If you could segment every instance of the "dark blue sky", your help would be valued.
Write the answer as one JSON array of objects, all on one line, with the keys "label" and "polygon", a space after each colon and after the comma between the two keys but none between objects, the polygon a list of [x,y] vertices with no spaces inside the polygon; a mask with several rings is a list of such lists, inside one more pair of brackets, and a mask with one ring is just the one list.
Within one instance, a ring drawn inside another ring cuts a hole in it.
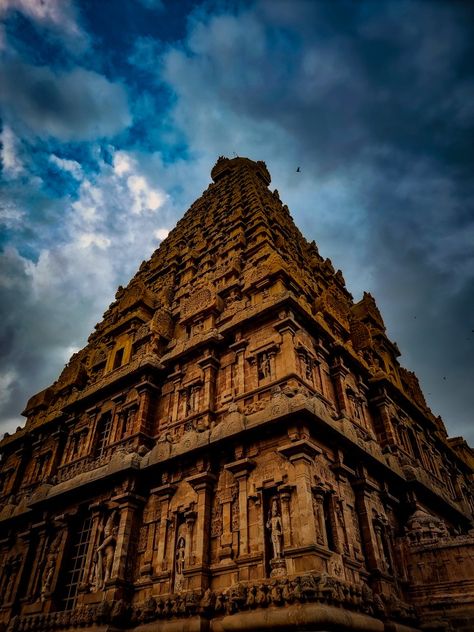
[{"label": "dark blue sky", "polygon": [[192,2],[184,0],[3,0],[0,9],[0,88],[2,180],[0,194],[1,296],[0,429],[12,431],[21,421],[19,413],[29,396],[53,381],[73,351],[82,346],[120,284],[124,285],[209,182],[209,172],[218,155],[243,155],[266,161],[276,186],[308,240],[316,239],[321,253],[343,270],[349,289],[357,300],[366,289],[376,297],[391,335],[402,351],[401,363],[417,372],[432,410],[442,415],[451,434],[465,434],[473,444],[474,264],[473,107],[474,4],[468,2],[340,1],[263,0],[252,2]]}]

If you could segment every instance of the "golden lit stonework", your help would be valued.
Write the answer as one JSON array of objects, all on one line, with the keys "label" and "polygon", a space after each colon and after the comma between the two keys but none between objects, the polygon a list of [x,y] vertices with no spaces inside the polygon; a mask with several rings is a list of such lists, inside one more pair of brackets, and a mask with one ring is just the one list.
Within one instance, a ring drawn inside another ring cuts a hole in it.
[{"label": "golden lit stonework", "polygon": [[381,315],[370,293],[355,304],[340,273],[299,233],[277,191],[269,191],[270,176],[264,162],[220,157],[212,171],[213,182],[125,288],[121,288],[83,349],[74,355],[55,383],[30,399],[25,409],[26,425],[0,443],[0,628],[12,632],[88,629],[157,631],[318,630],[393,632],[474,630],[473,452],[462,438],[448,439],[443,422],[429,411],[415,375],[400,366],[398,348],[387,336]]}]

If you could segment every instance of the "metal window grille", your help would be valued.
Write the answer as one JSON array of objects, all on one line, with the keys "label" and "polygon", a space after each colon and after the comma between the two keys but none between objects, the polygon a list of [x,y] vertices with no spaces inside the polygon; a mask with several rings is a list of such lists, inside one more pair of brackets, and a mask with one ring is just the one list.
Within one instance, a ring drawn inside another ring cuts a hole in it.
[{"label": "metal window grille", "polygon": [[96,450],[96,455],[100,457],[103,454],[108,443],[111,431],[112,421],[112,417],[110,413],[103,416],[99,423],[98,435],[97,439]]},{"label": "metal window grille", "polygon": [[63,575],[61,607],[62,610],[69,610],[73,609],[75,605],[80,584],[82,580],[85,566],[87,552],[91,536],[92,526],[92,521],[91,517],[87,517],[79,526],[78,530],[73,534],[68,556],[67,565]]}]

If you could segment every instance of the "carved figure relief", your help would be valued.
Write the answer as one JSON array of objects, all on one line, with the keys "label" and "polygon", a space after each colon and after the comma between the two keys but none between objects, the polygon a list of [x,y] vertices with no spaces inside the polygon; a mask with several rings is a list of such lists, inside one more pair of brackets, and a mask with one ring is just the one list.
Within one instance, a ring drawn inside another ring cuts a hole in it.
[{"label": "carved figure relief", "polygon": [[0,585],[0,603],[7,604],[12,598],[16,585],[17,578],[23,559],[22,553],[12,553],[7,559],[3,569]]},{"label": "carved figure relief", "polygon": [[52,541],[46,556],[46,560],[41,581],[41,601],[44,601],[50,592],[51,591],[54,574],[56,570],[60,543],[62,538],[62,534],[60,531]]},{"label": "carved figure relief", "polygon": [[222,533],[222,505],[217,494],[215,494],[214,497],[211,516],[211,537],[219,537]]},{"label": "carved figure relief", "polygon": [[118,529],[116,525],[116,520],[117,510],[114,510],[109,516],[103,529],[103,538],[101,544],[96,548],[93,573],[93,589],[96,591],[103,590],[107,582],[111,577],[113,563],[115,554],[116,544],[116,540]]},{"label": "carved figure relief", "polygon": [[282,545],[283,531],[281,518],[281,514],[277,498],[272,498],[271,505],[266,526],[269,531],[273,553],[273,559],[280,559],[282,556]]},{"label": "carved figure relief", "polygon": [[184,574],[186,563],[187,546],[186,545],[186,526],[183,522],[180,526],[178,530],[176,545],[175,549],[174,560],[175,571],[174,586],[175,591],[183,590],[184,586]]},{"label": "carved figure relief", "polygon": [[270,354],[267,352],[263,352],[257,355],[258,376],[259,380],[267,379],[272,377]]}]

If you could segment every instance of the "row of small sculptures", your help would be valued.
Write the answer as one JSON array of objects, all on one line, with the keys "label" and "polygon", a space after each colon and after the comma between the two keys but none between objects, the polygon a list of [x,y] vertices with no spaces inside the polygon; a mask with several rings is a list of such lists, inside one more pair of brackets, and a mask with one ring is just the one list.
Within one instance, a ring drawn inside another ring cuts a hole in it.
[{"label": "row of small sculptures", "polygon": [[59,612],[22,617],[13,617],[6,632],[28,632],[113,623],[121,627],[129,627],[163,618],[182,617],[198,615],[209,617],[229,615],[240,611],[271,606],[281,606],[309,602],[322,602],[359,611],[382,618],[393,617],[399,620],[412,621],[417,618],[414,608],[395,597],[386,598],[374,593],[366,584],[357,585],[347,583],[323,573],[319,575],[307,574],[292,579],[286,578],[268,580],[264,583],[237,584],[222,591],[213,591],[209,588],[203,593],[189,591],[184,593],[160,597],[150,597],[144,602],[132,605],[122,601],[103,601],[96,605],[82,606],[73,611]]}]

